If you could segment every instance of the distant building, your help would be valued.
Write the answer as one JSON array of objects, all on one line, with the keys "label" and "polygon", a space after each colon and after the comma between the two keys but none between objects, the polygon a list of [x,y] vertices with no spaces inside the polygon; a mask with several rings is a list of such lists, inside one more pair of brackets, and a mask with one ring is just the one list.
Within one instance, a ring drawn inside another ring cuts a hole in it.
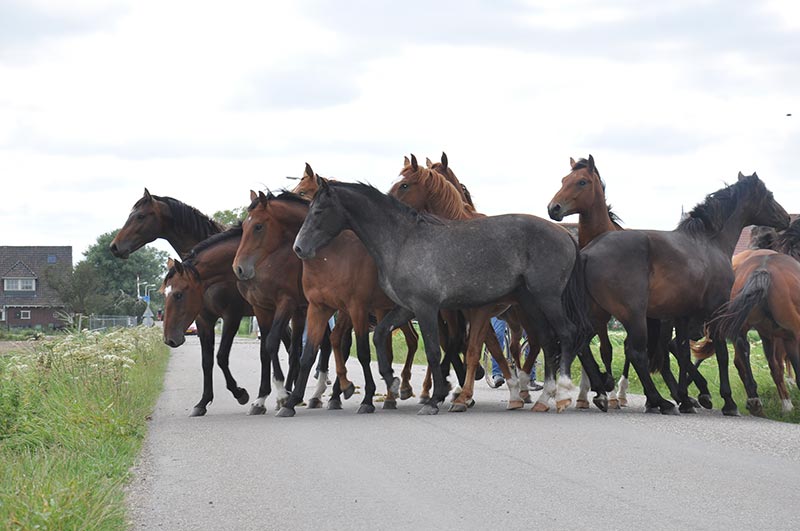
[{"label": "distant building", "polygon": [[72,267],[72,246],[0,246],[0,326],[12,328],[29,327],[54,328],[64,324],[56,317],[56,312],[65,308],[57,293],[47,282],[47,273],[62,274],[69,272]]},{"label": "distant building", "polygon": [[[751,233],[753,226],[748,226],[743,229],[738,240],[734,251],[734,255],[735,255],[749,248],[751,237]],[[794,222],[800,215],[800,214],[790,214],[791,222]]]}]

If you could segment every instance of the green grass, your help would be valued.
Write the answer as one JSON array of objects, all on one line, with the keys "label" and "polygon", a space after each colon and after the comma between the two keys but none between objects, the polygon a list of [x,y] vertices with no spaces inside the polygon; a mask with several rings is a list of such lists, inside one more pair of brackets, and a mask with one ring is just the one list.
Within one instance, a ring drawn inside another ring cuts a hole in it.
[{"label": "green grass", "polygon": [[[787,414],[782,413],[780,400],[759,340],[756,332],[751,332],[749,337],[751,345],[751,364],[758,387],[758,392],[764,406],[765,414],[771,419],[800,424],[800,391],[793,385],[787,386],[796,409]],[[701,364],[700,371],[708,381],[715,409],[721,409],[723,402],[719,395],[719,372],[716,358],[712,357]],[[729,345],[730,358],[729,375],[734,399],[743,415],[750,414],[746,409],[746,393],[733,362],[733,346]],[[621,375],[624,363],[624,343],[625,333],[621,331],[610,331],[609,335],[614,349],[613,373],[616,379]],[[407,350],[403,333],[395,331],[392,338],[395,363],[403,363]],[[643,394],[643,389],[635,371],[631,369],[629,392]],[[670,399],[669,392],[660,375],[654,375],[654,381],[661,395]],[[421,337],[414,359],[415,364],[427,364]],[[593,341],[593,351],[600,363],[596,337]],[[579,373],[577,363],[573,368],[573,374],[576,384]],[[673,374],[677,374],[677,363],[672,357],[671,362]],[[689,392],[694,396],[699,394],[693,384]],[[376,359],[373,345],[371,344],[373,359]],[[537,375],[540,380],[543,375]]]},{"label": "green grass", "polygon": [[23,351],[0,357],[0,520],[7,529],[67,530],[72,529],[124,529],[127,525],[123,490],[147,429],[146,422],[161,388],[168,352],[155,329],[135,328],[99,333],[86,332],[63,335],[55,339],[34,343]]}]

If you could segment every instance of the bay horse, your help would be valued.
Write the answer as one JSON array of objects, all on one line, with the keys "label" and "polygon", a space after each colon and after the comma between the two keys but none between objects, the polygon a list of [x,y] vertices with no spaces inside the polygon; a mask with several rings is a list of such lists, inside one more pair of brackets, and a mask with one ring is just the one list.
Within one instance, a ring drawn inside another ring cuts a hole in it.
[{"label": "bay horse", "polygon": [[[470,325],[470,331],[468,349],[480,349],[484,342],[499,366],[507,382],[510,395],[508,409],[516,409],[522,407],[524,400],[530,401],[528,386],[530,373],[539,347],[532,342],[533,355],[529,356],[524,367],[520,362],[519,342],[522,335],[515,306],[501,305],[490,305],[486,307],[463,310]],[[426,168],[420,168],[414,154],[404,159],[404,166],[400,173],[400,179],[391,187],[389,194],[417,211],[431,213],[446,219],[459,220],[469,220],[486,216],[475,211],[474,205],[467,202],[462,186],[449,166],[447,156],[443,152],[441,162],[433,163],[426,158]],[[509,347],[514,355],[519,369],[518,378],[512,373],[492,328],[488,326],[483,337],[477,336],[478,320],[488,321],[490,317],[504,312],[510,329],[514,331]],[[474,386],[469,367],[464,381],[469,382],[453,401],[449,411],[465,412],[470,403]],[[542,404],[546,405],[547,394],[543,394]],[[450,314],[455,313],[451,310],[444,311]]]},{"label": "bay horse", "polygon": [[[565,230],[539,218],[522,214],[489,217],[460,222],[449,222],[428,214],[420,213],[368,185],[348,183],[329,183],[319,180],[319,189],[293,245],[296,254],[306,261],[345,229],[353,230],[376,261],[381,288],[397,305],[377,326],[373,340],[377,350],[380,372],[391,392],[396,393],[400,382],[394,375],[385,343],[392,329],[416,316],[434,378],[434,394],[418,413],[435,414],[449,391],[441,371],[437,318],[439,309],[477,307],[514,297],[523,309],[524,326],[543,340],[546,355],[555,360],[560,350],[561,371],[557,399],[569,401],[570,380],[569,369],[576,349],[591,332],[581,288],[582,271],[576,243]],[[308,369],[314,361],[305,352],[300,365]],[[300,400],[293,392],[287,404]],[[301,387],[302,375],[296,389]]]},{"label": "bay horse", "polygon": [[[116,257],[126,259],[135,251],[159,238],[167,240],[181,259],[186,259],[194,246],[207,238],[224,231],[224,227],[198,210],[174,198],[152,195],[145,187],[143,196],[135,202],[125,223],[110,244],[110,252]],[[242,317],[253,315],[252,308],[240,295],[234,283],[226,283],[213,291],[215,297],[208,298],[208,305],[196,313],[197,319],[197,334],[200,342],[203,373],[203,392],[200,400],[192,409],[190,416],[203,416],[213,399],[214,327],[219,318],[223,317],[223,328],[217,355],[217,362],[224,375],[227,387],[241,404],[250,400],[246,390],[238,386],[229,369],[229,353]]]},{"label": "bay horse", "polygon": [[[579,217],[578,224],[578,240],[580,248],[584,248],[597,237],[608,232],[623,230],[620,221],[607,202],[605,192],[605,185],[591,153],[588,158],[576,161],[570,157],[571,172],[562,179],[562,186],[548,204],[548,212],[551,218],[557,221],[562,221],[564,217],[577,213]],[[659,338],[659,343],[652,342],[648,346],[651,370],[660,370],[673,396],[677,400],[677,384],[671,372],[665,342],[671,342],[672,323],[655,323],[651,321],[649,325]],[[599,341],[601,358],[609,378],[611,378],[613,349],[608,336],[608,322],[611,316],[606,316],[605,323],[596,330]],[[626,359],[622,375],[618,383],[619,391],[618,397],[612,384],[609,399],[609,408],[617,408],[627,405],[628,378],[630,361]],[[587,392],[589,388],[587,377],[582,377],[576,407],[580,409],[588,408]],[[710,407],[710,397],[705,379],[693,370],[693,378],[701,391],[702,402]],[[588,350],[587,357],[592,354]]]},{"label": "bay horse", "polygon": [[[395,305],[380,291],[374,262],[358,238],[350,231],[345,231],[341,236],[335,239],[324,255],[304,263],[303,274],[304,293],[309,303],[308,318],[309,337],[307,347],[315,350],[317,334],[310,331],[321,329],[323,316],[332,310],[339,312],[332,339],[337,367],[337,381],[329,405],[330,409],[341,409],[340,390],[345,390],[346,399],[352,395],[355,386],[347,378],[346,359],[350,352],[339,346],[338,352],[336,337],[350,336],[352,329],[356,330],[357,341],[362,341],[361,348],[369,355],[368,335],[369,331],[368,313],[372,311],[380,318]],[[400,327],[404,335],[408,351],[402,374],[399,398],[404,401],[414,395],[410,381],[411,371],[418,344],[418,336],[409,322]],[[318,190],[317,177],[322,180],[307,162],[301,180],[292,192],[310,202]],[[396,409],[396,397],[388,396],[383,404],[384,409]],[[360,412],[371,412],[372,396],[371,398],[363,403]],[[358,316],[352,320],[351,312]],[[391,341],[388,346],[391,352]]]},{"label": "bay horse", "polygon": [[735,279],[731,292],[731,300],[721,308],[709,328],[717,328],[718,336],[732,339],[736,348],[735,364],[748,395],[747,407],[753,415],[764,416],[763,408],[753,376],[749,358],[749,343],[745,337],[749,328],[755,328],[761,338],[767,360],[785,413],[793,409],[784,378],[784,362],[790,362],[798,375],[800,328],[800,264],[790,256],[769,250],[744,251],[745,256],[740,258],[734,266]]},{"label": "bay horse", "polygon": [[[164,342],[171,347],[178,347],[185,341],[184,332],[193,320],[202,323],[213,325],[219,316],[238,315],[244,313],[242,306],[247,305],[236,287],[237,281],[231,267],[242,233],[241,227],[237,226],[208,238],[197,244],[184,262],[170,259],[168,271],[161,288],[164,298]],[[275,371],[275,384],[280,400],[287,395],[283,382],[283,372],[276,356],[272,360]],[[229,388],[241,405],[251,400],[246,390],[235,388],[235,382],[226,378]],[[270,323],[256,310],[260,325],[264,326],[261,333],[266,333]]]},{"label": "bay horse", "polygon": [[[675,325],[677,354],[681,368],[679,386],[680,410],[686,412],[695,411],[687,392],[690,357],[689,352],[689,320],[704,322],[728,300],[734,277],[730,262],[733,251],[743,227],[754,224],[786,228],[790,218],[756,174],[746,177],[740,173],[736,183],[707,196],[673,231],[629,230],[608,232],[593,240],[581,253],[585,269],[586,286],[591,297],[603,312],[615,316],[626,329],[626,357],[630,358],[641,381],[650,405],[659,409],[662,414],[677,414],[675,405],[661,396],[653,384],[648,368],[648,318],[673,321]],[[728,372],[728,350],[723,340],[714,342],[720,373],[720,391],[724,401],[723,415],[738,415],[738,410],[732,397]],[[603,323],[594,312],[595,328],[599,328]]]}]

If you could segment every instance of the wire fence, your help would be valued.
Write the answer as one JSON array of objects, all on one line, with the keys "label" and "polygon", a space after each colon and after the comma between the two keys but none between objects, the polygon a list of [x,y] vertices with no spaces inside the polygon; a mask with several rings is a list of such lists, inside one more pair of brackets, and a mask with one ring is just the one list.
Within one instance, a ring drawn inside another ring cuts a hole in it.
[{"label": "wire fence", "polygon": [[122,328],[127,327],[133,327],[137,326],[137,317],[133,316],[118,316],[96,315],[92,315],[88,317],[88,328],[91,330],[103,329],[108,328],[118,327]]}]

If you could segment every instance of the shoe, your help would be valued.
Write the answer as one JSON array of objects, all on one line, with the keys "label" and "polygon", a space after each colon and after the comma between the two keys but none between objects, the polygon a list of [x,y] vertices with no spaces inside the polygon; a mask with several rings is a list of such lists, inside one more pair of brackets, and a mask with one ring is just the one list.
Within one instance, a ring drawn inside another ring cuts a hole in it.
[{"label": "shoe", "polygon": [[505,379],[503,377],[498,375],[493,377],[494,388],[497,388],[501,386],[505,383]]},{"label": "shoe", "polygon": [[540,391],[544,389],[543,385],[535,381],[531,381],[531,382],[528,386],[529,390],[534,391]]}]

